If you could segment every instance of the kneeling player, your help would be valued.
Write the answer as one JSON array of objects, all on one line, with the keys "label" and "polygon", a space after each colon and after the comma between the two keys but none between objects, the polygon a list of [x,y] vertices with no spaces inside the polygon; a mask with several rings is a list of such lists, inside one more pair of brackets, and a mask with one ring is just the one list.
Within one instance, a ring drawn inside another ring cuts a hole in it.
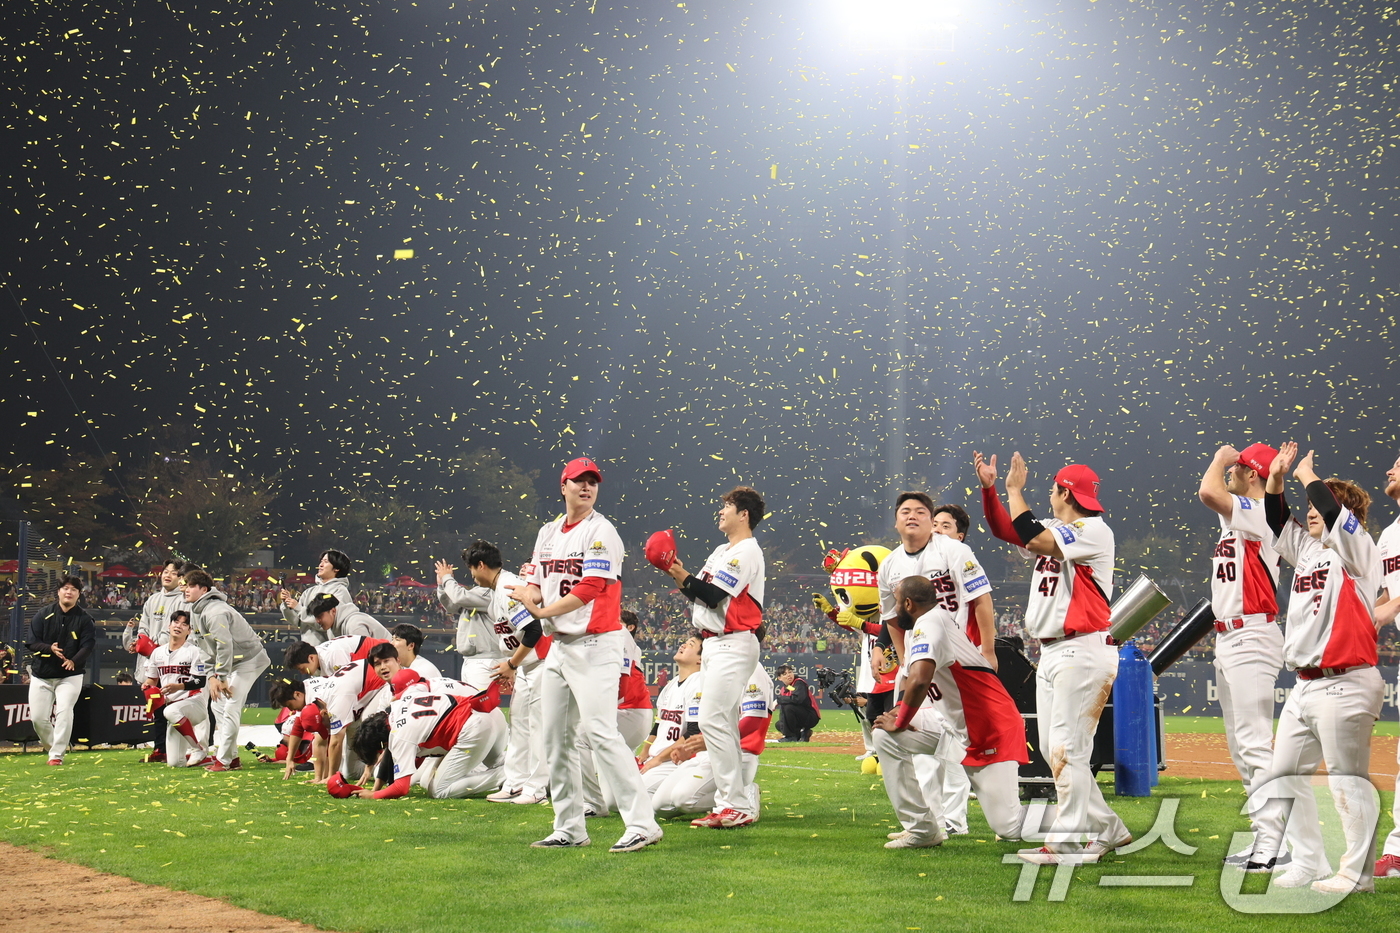
[{"label": "kneeling player", "polygon": [[293,676],[276,680],[270,689],[269,698],[271,706],[284,708],[291,714],[282,726],[286,751],[283,780],[291,779],[299,763],[309,760],[313,762],[313,783],[325,783],[330,775],[328,747],[330,738],[328,713],[324,697],[328,695],[334,682],[332,678],[301,678]]},{"label": "kneeling player", "polygon": [[697,633],[684,641],[677,650],[673,658],[677,665],[676,674],[661,690],[657,698],[656,719],[651,734],[639,756],[644,784],[649,795],[654,796],[657,789],[679,766],[671,759],[671,752],[683,738],[687,698],[695,694],[699,679],[703,640]]},{"label": "kneeling player", "polygon": [[151,673],[145,683],[149,691],[158,691],[158,708],[168,724],[166,742],[166,761],[169,766],[194,766],[202,764],[208,756],[206,748],[197,735],[194,726],[206,722],[209,702],[203,690],[207,674],[198,645],[189,640],[190,628],[189,613],[180,609],[172,615],[169,624],[169,643],[155,648],[150,654],[147,669]]},{"label": "kneeling player", "polygon": [[[905,642],[907,662],[904,699],[900,709],[883,714],[877,724],[876,746],[881,756],[887,792],[905,831],[887,844],[891,849],[937,844],[938,833],[929,833],[924,825],[925,814],[932,816],[925,793],[909,795],[914,756],[923,753],[921,745],[932,744],[932,751],[962,753],[961,763],[975,791],[989,825],[1002,839],[1019,840],[1024,813],[1019,801],[1018,784],[1019,765],[1028,761],[1023,720],[1008,692],[940,600],[940,593],[928,578],[910,576],[897,583],[895,624],[908,633]],[[914,720],[905,714],[905,705],[917,709],[925,695],[933,698],[933,707],[951,727],[942,738],[919,734],[933,725],[910,726]],[[958,741],[959,749],[937,749],[942,741]]]},{"label": "kneeling player", "polygon": [[[416,672],[405,670],[393,675],[392,685],[396,698],[387,713],[376,714],[363,721],[355,740],[355,752],[365,762],[381,761],[374,789],[355,788],[356,795],[374,800],[406,796],[414,782],[420,783],[431,798],[443,799],[483,796],[501,787],[507,730],[505,719],[498,708],[499,696],[496,686],[481,694],[431,692]],[[441,758],[428,780],[423,777],[425,758]]]},{"label": "kneeling player", "polygon": [[686,680],[687,706],[683,731],[686,736],[672,747],[671,758],[677,767],[656,789],[652,798],[657,813],[709,812],[691,822],[691,826],[722,829],[736,828],[758,822],[760,810],[760,790],[755,782],[759,756],[762,752],[776,702],[772,678],[761,663],[754,668],[738,704],[741,759],[741,800],[745,808],[717,812],[717,783],[712,760],[699,724],[704,672],[697,673]]}]

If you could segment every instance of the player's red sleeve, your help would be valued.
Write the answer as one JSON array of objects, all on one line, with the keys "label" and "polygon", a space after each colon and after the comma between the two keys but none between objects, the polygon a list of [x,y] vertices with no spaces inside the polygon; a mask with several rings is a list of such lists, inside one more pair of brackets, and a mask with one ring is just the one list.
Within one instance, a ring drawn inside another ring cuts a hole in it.
[{"label": "player's red sleeve", "polygon": [[982,487],[983,510],[990,530],[995,537],[1013,545],[1024,546],[1022,541],[1013,524],[1011,518],[995,487]]},{"label": "player's red sleeve", "polygon": [[877,620],[867,621],[862,624],[861,629],[865,634],[878,637],[882,633],[884,624],[881,620]]},{"label": "player's red sleeve", "polygon": [[614,581],[599,577],[585,577],[570,590],[570,594],[579,597],[585,605],[602,595],[608,584]]},{"label": "player's red sleeve", "polygon": [[552,643],[552,635],[545,635],[534,646],[534,650],[538,659],[542,660],[546,658]]},{"label": "player's red sleeve", "polygon": [[411,776],[405,776],[397,779],[392,783],[373,793],[374,799],[392,799],[408,795],[411,784]]}]

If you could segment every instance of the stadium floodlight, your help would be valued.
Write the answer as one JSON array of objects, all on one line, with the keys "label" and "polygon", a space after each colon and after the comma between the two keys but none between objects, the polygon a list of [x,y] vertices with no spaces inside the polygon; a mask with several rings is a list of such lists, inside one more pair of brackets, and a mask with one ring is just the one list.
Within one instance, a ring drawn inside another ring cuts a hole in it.
[{"label": "stadium floodlight", "polygon": [[954,35],[960,12],[956,4],[942,0],[833,0],[834,12],[847,44],[860,49],[900,51],[952,51]]}]

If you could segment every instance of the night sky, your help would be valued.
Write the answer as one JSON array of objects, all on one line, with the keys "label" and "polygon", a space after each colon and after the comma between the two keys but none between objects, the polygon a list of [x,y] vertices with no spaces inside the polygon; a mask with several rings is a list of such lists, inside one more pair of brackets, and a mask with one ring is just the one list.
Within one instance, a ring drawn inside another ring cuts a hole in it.
[{"label": "night sky", "polygon": [[[105,452],[122,464],[149,453],[153,426],[181,423],[247,475],[283,475],[278,519],[290,527],[356,489],[450,502],[455,482],[441,463],[471,447],[496,446],[553,497],[560,462],[587,453],[606,471],[601,507],[635,547],[650,530],[670,525],[710,547],[715,496],[740,481],[758,486],[769,502],[768,540],[812,552],[885,528],[886,383],[891,366],[909,367],[909,473],[979,514],[970,462],[973,447],[1031,459],[1031,501],[1043,504],[1053,470],[1073,459],[1094,465],[1117,534],[1194,539],[1216,522],[1194,497],[1200,474],[1218,444],[1293,439],[1318,450],[1318,469],[1358,479],[1377,496],[1396,449],[1393,356],[1397,286],[1397,13],[1366,2],[1099,2],[966,4],[950,52],[858,47],[825,2],[780,2],[280,2],[6,3],[4,13],[6,228],[4,406],[10,462],[52,468],[66,451]],[[906,294],[906,354],[890,338],[891,301]]]}]

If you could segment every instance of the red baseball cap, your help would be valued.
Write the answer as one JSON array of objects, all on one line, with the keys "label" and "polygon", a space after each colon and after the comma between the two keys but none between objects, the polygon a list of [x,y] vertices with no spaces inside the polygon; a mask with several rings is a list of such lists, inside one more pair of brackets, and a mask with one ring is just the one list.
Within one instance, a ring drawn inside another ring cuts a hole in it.
[{"label": "red baseball cap", "polygon": [[408,668],[402,668],[393,674],[390,680],[392,694],[395,699],[399,698],[408,687],[424,680],[418,672]]},{"label": "red baseball cap", "polygon": [[669,570],[676,558],[677,550],[677,543],[673,530],[666,529],[653,533],[647,540],[644,551],[646,559],[653,565],[664,572]]},{"label": "red baseball cap", "polygon": [[601,471],[593,461],[585,456],[570,461],[563,469],[561,476],[561,484],[571,479],[576,479],[590,472],[596,474],[600,483],[602,479]]},{"label": "red baseball cap", "polygon": [[340,799],[345,799],[351,797],[363,787],[346,781],[341,773],[337,771],[331,776],[326,785],[328,793],[333,797]]},{"label": "red baseball cap", "polygon": [[1264,476],[1268,475],[1272,463],[1278,452],[1274,447],[1261,443],[1255,443],[1242,450],[1236,463],[1245,466]]},{"label": "red baseball cap", "polygon": [[1095,511],[1105,511],[1097,497],[1100,481],[1098,475],[1086,465],[1072,464],[1061,469],[1055,476],[1055,483],[1071,490],[1074,494],[1074,500],[1087,509]]}]

